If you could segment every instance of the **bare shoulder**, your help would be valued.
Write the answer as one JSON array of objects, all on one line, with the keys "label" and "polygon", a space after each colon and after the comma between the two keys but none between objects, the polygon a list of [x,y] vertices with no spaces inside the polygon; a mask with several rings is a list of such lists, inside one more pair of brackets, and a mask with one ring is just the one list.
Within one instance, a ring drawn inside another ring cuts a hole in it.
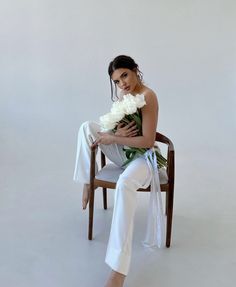
[{"label": "bare shoulder", "polygon": [[143,92],[143,94],[144,94],[147,105],[153,105],[157,107],[158,109],[158,103],[157,94],[151,89],[147,87],[146,86]]}]

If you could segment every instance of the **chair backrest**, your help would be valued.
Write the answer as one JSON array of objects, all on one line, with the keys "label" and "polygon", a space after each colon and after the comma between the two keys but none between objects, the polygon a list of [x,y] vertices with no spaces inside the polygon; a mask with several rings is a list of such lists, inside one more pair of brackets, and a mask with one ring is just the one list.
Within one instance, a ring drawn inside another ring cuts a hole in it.
[{"label": "chair backrest", "polygon": [[[156,139],[155,137],[156,142],[160,142],[165,144],[168,146],[167,155],[167,168],[168,184],[174,184],[174,164],[175,166],[174,157],[174,146],[172,142],[169,138],[162,134],[158,132],[156,132]],[[104,167],[106,164],[106,159],[104,154],[101,150],[101,167]],[[94,152],[95,154],[95,149]]]},{"label": "chair backrest", "polygon": [[175,157],[174,150],[174,146],[172,142],[169,138],[162,134],[158,132],[156,132],[156,140],[157,142],[161,142],[168,145],[167,156],[167,168],[168,182],[174,184],[174,171],[175,163],[174,159]]}]

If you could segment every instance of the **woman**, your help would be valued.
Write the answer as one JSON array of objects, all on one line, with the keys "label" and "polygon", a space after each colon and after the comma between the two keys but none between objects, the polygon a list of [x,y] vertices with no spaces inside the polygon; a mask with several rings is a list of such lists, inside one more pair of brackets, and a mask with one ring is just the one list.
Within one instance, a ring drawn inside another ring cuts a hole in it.
[{"label": "woman", "polygon": [[[138,135],[138,131],[134,121],[127,125],[119,124],[115,133],[105,132],[100,132],[100,126],[92,122],[85,122],[79,130],[76,163],[74,177],[75,181],[84,182],[82,205],[85,210],[89,199],[89,178],[90,148],[91,144],[95,144],[99,146],[107,157],[117,165],[122,166],[126,159],[123,149],[123,146],[142,148],[151,148],[154,146],[158,115],[158,101],[155,93],[143,83],[141,73],[138,66],[132,58],[124,55],[120,55],[113,60],[109,65],[108,72],[110,77],[112,96],[113,100],[113,85],[115,85],[115,94],[117,98],[121,98],[126,94],[131,94],[134,96],[138,94],[143,94],[145,98],[146,104],[141,110],[142,116],[142,136]],[[105,261],[112,270],[105,287],[119,287],[123,286],[125,278],[129,270],[131,255],[133,224],[137,200],[137,194],[136,190],[139,188],[147,188],[150,184],[152,175],[144,157],[138,157],[128,164],[119,178],[116,186],[113,215],[110,234]],[[117,86],[121,92],[119,97],[117,97]]]}]

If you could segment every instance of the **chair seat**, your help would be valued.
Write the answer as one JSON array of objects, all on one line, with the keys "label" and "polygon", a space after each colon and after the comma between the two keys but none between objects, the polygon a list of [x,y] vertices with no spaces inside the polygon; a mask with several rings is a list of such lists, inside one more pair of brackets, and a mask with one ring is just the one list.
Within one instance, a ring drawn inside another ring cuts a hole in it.
[{"label": "chair seat", "polygon": [[[120,175],[124,170],[124,169],[112,163],[108,163],[100,170],[98,172],[95,177],[95,178],[99,180],[106,181],[110,182],[115,183],[117,182]],[[168,178],[167,173],[165,168],[160,168],[159,171],[160,184],[167,184],[168,182]]]}]

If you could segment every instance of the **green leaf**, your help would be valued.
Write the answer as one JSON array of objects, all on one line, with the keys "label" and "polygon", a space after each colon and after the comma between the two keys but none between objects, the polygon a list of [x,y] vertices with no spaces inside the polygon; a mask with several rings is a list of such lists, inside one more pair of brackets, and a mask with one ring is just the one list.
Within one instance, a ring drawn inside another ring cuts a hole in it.
[{"label": "green leaf", "polygon": [[133,118],[137,125],[139,129],[142,129],[142,123],[140,117],[138,115],[134,114],[133,117]]}]

